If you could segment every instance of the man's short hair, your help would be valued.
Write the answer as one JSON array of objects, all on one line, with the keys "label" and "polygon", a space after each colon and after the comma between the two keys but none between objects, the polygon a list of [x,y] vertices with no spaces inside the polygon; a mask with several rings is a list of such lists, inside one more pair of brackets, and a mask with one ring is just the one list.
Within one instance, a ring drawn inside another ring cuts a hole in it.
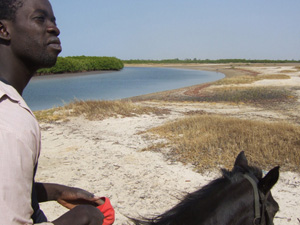
[{"label": "man's short hair", "polygon": [[16,13],[19,8],[23,5],[23,1],[25,0],[0,0],[0,20],[6,19],[4,20],[9,20],[13,21],[15,18]]}]

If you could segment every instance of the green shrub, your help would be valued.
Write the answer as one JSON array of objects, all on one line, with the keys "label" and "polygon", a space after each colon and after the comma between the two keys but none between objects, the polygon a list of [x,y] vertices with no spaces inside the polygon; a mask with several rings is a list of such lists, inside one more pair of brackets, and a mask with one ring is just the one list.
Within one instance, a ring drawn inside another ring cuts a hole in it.
[{"label": "green shrub", "polygon": [[71,73],[76,72],[94,71],[105,70],[121,70],[124,66],[122,61],[121,60],[114,57],[93,57],[81,56],[77,56],[75,57],[58,57],[56,64],[53,67],[49,68],[41,69],[37,71],[37,75],[46,74]]}]

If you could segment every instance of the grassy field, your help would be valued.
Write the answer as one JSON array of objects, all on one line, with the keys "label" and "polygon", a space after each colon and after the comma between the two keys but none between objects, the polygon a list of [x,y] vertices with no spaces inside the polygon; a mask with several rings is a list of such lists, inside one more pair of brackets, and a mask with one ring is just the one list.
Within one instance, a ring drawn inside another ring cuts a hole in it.
[{"label": "grassy field", "polygon": [[295,97],[292,91],[288,89],[284,89],[276,87],[223,87],[221,88],[217,88],[213,90],[206,91],[204,90],[198,94],[191,95],[188,99],[193,101],[208,102],[222,102],[243,103],[251,103],[262,104],[286,101],[293,101]]},{"label": "grassy field", "polygon": [[75,101],[62,107],[53,108],[48,110],[36,111],[34,113],[39,122],[47,122],[66,121],[71,116],[83,116],[89,120],[100,120],[111,117],[122,117],[135,116],[143,114],[148,114],[152,113],[157,115],[170,113],[169,111],[164,109],[149,107],[141,106],[134,104],[130,101]]},{"label": "grassy field", "polygon": [[[262,168],[269,169],[272,167],[280,165],[284,170],[299,171],[300,157],[300,142],[299,138],[300,134],[300,127],[298,126],[283,122],[271,122],[253,121],[214,115],[195,115],[149,130],[153,133],[167,139],[168,143],[159,144],[159,147],[168,147],[171,149],[168,153],[168,157],[174,160],[178,160],[184,163],[192,163],[199,172],[220,166],[230,169],[234,163],[235,156],[243,149],[249,157],[249,161]],[[149,149],[158,149],[155,145]]]},{"label": "grassy field", "polygon": [[247,75],[241,76],[227,77],[218,81],[214,82],[214,85],[220,85],[237,84],[249,84],[256,81],[267,79],[289,79],[291,78],[287,75],[283,74],[268,74],[270,75],[252,76]]}]

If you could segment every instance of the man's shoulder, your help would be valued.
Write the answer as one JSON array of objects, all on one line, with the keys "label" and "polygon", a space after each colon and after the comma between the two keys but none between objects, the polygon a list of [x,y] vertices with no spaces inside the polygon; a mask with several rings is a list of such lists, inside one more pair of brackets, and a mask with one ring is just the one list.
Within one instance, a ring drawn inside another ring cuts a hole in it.
[{"label": "man's shoulder", "polygon": [[6,95],[4,95],[0,100],[0,126],[2,130],[19,133],[20,132],[24,133],[25,132],[31,132],[33,131],[34,133],[38,132],[39,127],[38,123],[28,110],[20,106],[19,102],[17,102],[10,98]]},{"label": "man's shoulder", "polygon": [[15,88],[12,86],[8,84],[4,83],[1,80],[0,83],[0,99],[1,99],[6,96],[11,99],[17,102],[21,100],[22,98]]}]

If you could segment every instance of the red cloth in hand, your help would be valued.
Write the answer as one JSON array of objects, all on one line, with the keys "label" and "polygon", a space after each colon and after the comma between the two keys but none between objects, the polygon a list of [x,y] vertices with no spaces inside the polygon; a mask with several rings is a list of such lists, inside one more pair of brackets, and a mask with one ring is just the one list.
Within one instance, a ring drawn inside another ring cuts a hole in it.
[{"label": "red cloth in hand", "polygon": [[115,212],[110,202],[109,198],[106,197],[100,198],[106,202],[104,204],[97,207],[103,214],[104,216],[103,225],[112,225],[114,223],[115,219]]}]

